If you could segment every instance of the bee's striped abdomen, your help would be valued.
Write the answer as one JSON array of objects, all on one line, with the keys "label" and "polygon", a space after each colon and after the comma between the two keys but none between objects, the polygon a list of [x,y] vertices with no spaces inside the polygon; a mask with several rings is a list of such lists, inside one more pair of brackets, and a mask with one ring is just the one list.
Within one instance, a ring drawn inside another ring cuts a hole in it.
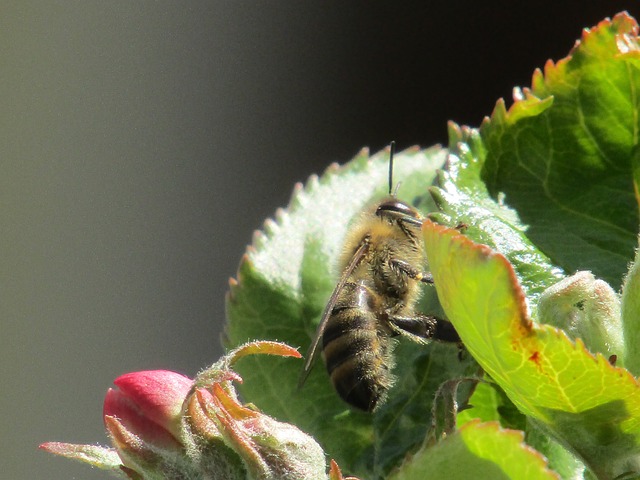
[{"label": "bee's striped abdomen", "polygon": [[390,341],[386,334],[379,332],[380,321],[368,304],[372,297],[363,284],[348,283],[345,287],[332,312],[323,335],[323,349],[327,369],[335,389],[344,400],[353,406],[366,411],[372,411],[385,395],[392,383],[390,359]]}]

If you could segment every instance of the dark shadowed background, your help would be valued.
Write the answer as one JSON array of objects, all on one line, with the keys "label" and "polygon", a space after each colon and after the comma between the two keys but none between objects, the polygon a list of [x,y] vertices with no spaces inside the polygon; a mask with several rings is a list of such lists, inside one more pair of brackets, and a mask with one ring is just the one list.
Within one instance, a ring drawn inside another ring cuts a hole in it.
[{"label": "dark shadowed background", "polygon": [[252,233],[277,207],[286,206],[294,183],[322,171],[332,162],[349,160],[363,145],[378,150],[394,138],[400,148],[446,142],[446,120],[477,126],[499,97],[510,97],[513,85],[528,86],[534,68],[566,55],[583,28],[624,9],[640,15],[636,1],[545,1],[529,2],[219,2],[116,1],[4,2],[0,10],[0,229],[0,282],[0,479],[105,479],[108,474],[37,451],[38,443],[49,440],[105,444],[101,414],[103,394],[117,374],[144,369],[172,369],[191,375],[219,357],[225,290]]}]

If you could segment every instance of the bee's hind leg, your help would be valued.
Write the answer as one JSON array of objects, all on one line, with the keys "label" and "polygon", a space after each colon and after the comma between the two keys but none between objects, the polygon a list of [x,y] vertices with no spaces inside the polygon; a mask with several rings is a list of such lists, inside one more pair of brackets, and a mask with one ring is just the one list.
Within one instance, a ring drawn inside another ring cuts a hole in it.
[{"label": "bee's hind leg", "polygon": [[389,326],[395,333],[411,337],[416,341],[422,342],[433,339],[453,343],[460,343],[461,341],[455,329],[451,323],[445,320],[432,316],[419,314],[413,317],[402,316],[389,314],[388,319]]}]

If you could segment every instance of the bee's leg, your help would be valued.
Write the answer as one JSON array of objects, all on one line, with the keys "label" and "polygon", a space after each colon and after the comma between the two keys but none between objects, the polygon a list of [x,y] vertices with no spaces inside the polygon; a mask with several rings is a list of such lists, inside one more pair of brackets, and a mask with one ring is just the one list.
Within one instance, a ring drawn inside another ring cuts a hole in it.
[{"label": "bee's leg", "polygon": [[389,314],[388,319],[389,325],[396,333],[407,336],[416,337],[414,340],[421,341],[433,339],[454,343],[460,343],[460,339],[455,329],[451,323],[445,320],[432,316],[419,314],[413,317],[400,316]]},{"label": "bee's leg", "polygon": [[433,284],[434,280],[432,274],[430,273],[425,272],[421,272],[419,278],[416,279],[420,280],[423,283]]},{"label": "bee's leg", "polygon": [[423,272],[415,268],[408,263],[402,260],[396,259],[391,259],[389,262],[390,266],[394,269],[402,272],[411,278],[426,283],[433,284],[434,282],[431,273]]}]

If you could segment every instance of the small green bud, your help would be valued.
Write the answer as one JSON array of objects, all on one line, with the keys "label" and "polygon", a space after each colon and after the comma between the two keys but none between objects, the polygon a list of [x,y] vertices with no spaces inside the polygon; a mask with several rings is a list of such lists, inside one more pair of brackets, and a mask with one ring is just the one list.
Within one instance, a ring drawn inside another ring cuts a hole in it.
[{"label": "small green bud", "polygon": [[591,272],[581,271],[561,281],[545,290],[539,298],[537,308],[539,321],[563,329],[571,339],[580,338],[592,353],[601,353],[619,366],[624,365],[625,349],[621,319],[621,311],[619,295],[605,282],[595,278]]}]

